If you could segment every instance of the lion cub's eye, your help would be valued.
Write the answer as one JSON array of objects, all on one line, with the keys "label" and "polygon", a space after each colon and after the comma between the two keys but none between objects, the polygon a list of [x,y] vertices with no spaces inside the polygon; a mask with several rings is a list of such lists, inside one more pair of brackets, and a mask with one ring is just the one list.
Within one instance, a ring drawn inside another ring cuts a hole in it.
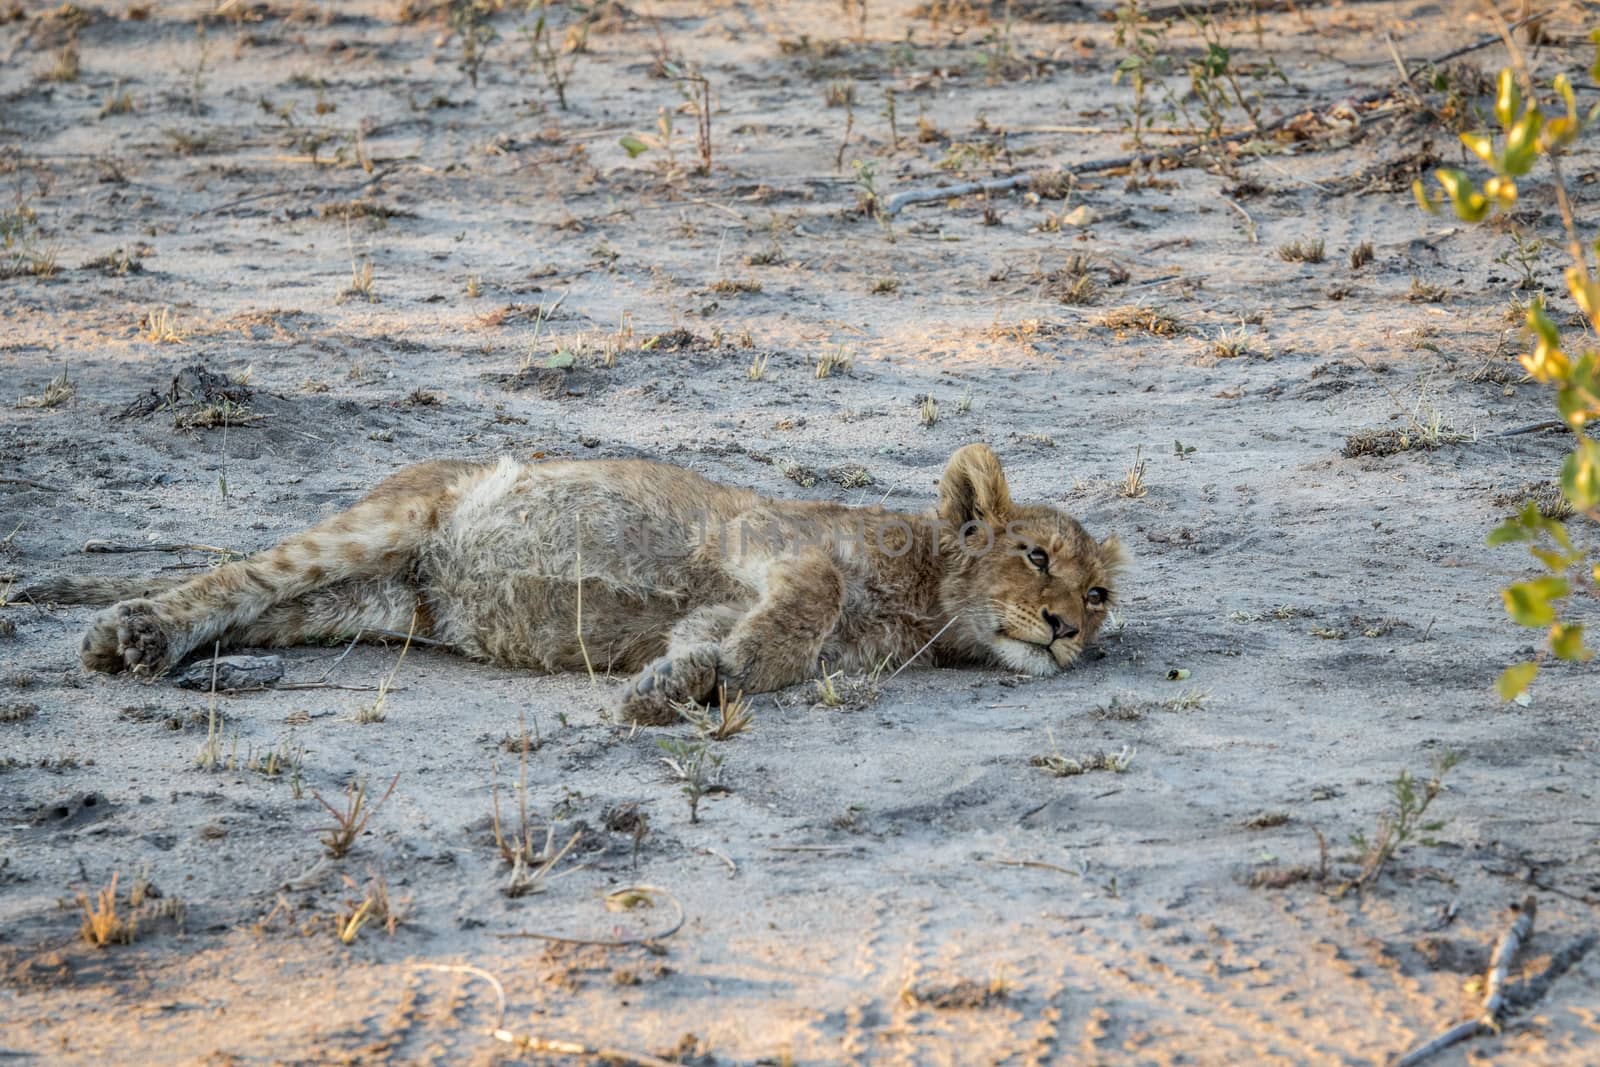
[{"label": "lion cub's eye", "polygon": [[1099,587],[1093,587],[1086,592],[1086,601],[1091,605],[1099,605],[1103,604],[1108,600],[1109,594],[1105,588]]},{"label": "lion cub's eye", "polygon": [[1030,563],[1041,571],[1048,571],[1049,557],[1043,549],[1035,547],[1029,551],[1027,557]]}]

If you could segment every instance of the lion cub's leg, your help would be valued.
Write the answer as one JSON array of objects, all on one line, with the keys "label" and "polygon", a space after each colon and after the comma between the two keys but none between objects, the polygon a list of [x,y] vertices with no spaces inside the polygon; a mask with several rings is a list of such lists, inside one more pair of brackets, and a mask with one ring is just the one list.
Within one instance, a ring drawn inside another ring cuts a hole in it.
[{"label": "lion cub's leg", "polygon": [[831,559],[822,551],[812,551],[800,556],[775,562],[767,572],[765,593],[756,606],[741,618],[723,641],[719,653],[719,675],[730,693],[754,694],[784,688],[814,676],[824,643],[839,621],[844,599],[844,579]]},{"label": "lion cub's leg", "polygon": [[193,650],[240,633],[276,606],[338,583],[401,576],[438,525],[441,508],[447,505],[446,489],[471,467],[451,460],[416,465],[392,477],[347,511],[246,560],[230,563],[155,596],[122,601],[94,616],[82,642],[81,658],[88,668],[111,672],[124,669],[160,674],[178,663]]},{"label": "lion cub's leg", "polygon": [[664,725],[679,721],[678,705],[688,702],[705,702],[713,698],[717,682],[719,643],[741,618],[741,609],[726,605],[714,605],[700,608],[681,619],[673,628],[666,653],[645,666],[625,684],[619,695],[619,714],[621,718],[647,725]]},{"label": "lion cub's leg", "polygon": [[295,599],[277,603],[251,622],[230,632],[223,638],[224,644],[267,647],[282,647],[339,639],[348,640],[367,630],[403,635],[411,633],[414,619],[416,637],[428,637],[429,623],[414,586],[399,577],[348,582],[322,588]]}]

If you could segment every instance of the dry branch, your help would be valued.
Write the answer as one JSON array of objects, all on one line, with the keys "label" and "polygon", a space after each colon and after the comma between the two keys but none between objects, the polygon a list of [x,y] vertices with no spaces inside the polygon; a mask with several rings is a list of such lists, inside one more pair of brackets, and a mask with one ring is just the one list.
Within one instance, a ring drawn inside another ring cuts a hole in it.
[{"label": "dry branch", "polygon": [[[1301,0],[1202,0],[1194,3],[1178,3],[1139,11],[1140,20],[1152,22],[1206,15],[1234,15],[1242,12],[1259,13],[1299,12],[1314,5]],[[1346,4],[1353,2],[1378,3],[1384,0],[1345,0]],[[1116,16],[1108,11],[1105,16],[1109,21]]]},{"label": "dry branch", "polygon": [[1523,901],[1516,918],[1495,944],[1486,981],[1486,990],[1482,1011],[1478,1017],[1460,1023],[1404,1055],[1395,1062],[1394,1067],[1411,1067],[1460,1042],[1481,1034],[1498,1034],[1502,1028],[1500,1018],[1506,1007],[1505,987],[1509,969],[1525,940],[1531,935],[1537,908],[1535,897],[1529,896]]},{"label": "dry branch", "polygon": [[92,539],[85,542],[82,551],[89,554],[121,554],[151,552],[172,552],[199,551],[242,558],[242,553],[227,548],[195,543],[179,543],[157,542],[142,544],[127,544],[98,539]]},{"label": "dry branch", "polygon": [[618,948],[659,942],[670,938],[680,930],[685,921],[685,910],[676,896],[652,885],[627,886],[613,892],[608,897],[616,897],[624,894],[635,893],[647,896],[658,894],[670,901],[676,913],[674,921],[663,931],[637,937],[610,939],[592,939],[523,931],[499,934],[501,939],[532,939],[564,944]]}]

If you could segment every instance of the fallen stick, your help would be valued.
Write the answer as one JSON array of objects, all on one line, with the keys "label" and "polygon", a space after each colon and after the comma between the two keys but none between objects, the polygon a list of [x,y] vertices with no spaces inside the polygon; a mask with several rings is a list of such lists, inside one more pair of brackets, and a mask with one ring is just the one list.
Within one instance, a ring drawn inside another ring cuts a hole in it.
[{"label": "fallen stick", "polygon": [[1072,870],[1062,866],[1042,861],[1033,860],[995,859],[988,861],[996,865],[1012,867],[1031,868],[1054,871],[1076,877],[1082,877],[1082,872]]},{"label": "fallen stick", "polygon": [[1394,1067],[1411,1067],[1460,1042],[1481,1034],[1497,1034],[1501,1032],[1501,1018],[1506,1006],[1505,987],[1509,969],[1525,940],[1531,935],[1537,908],[1535,897],[1529,896],[1523,901],[1516,919],[1495,943],[1486,982],[1486,995],[1479,1017],[1462,1022],[1404,1055],[1395,1062]]},{"label": "fallen stick", "polygon": [[676,896],[656,886],[629,886],[615,891],[609,897],[632,891],[644,894],[658,894],[669,900],[675,909],[676,917],[669,927],[659,932],[637,937],[613,939],[592,939],[523,931],[497,934],[500,939],[531,939],[563,944],[617,948],[660,942],[671,937],[681,929],[685,921],[685,910]]},{"label": "fallen stick", "polygon": [[84,542],[82,552],[93,554],[120,554],[150,552],[168,552],[201,551],[243,558],[243,554],[228,548],[195,543],[176,543],[154,542],[146,544],[127,544],[95,539]]},{"label": "fallen stick", "polygon": [[66,492],[65,488],[24,478],[10,477],[0,477],[0,484],[10,484],[54,492]]},{"label": "fallen stick", "polygon": [[1555,429],[1567,429],[1567,424],[1560,420],[1546,420],[1503,431],[1496,435],[1500,437],[1509,437]]},{"label": "fallen stick", "polygon": [[[1180,3],[1139,11],[1140,21],[1160,21],[1197,15],[1231,14],[1237,12],[1265,13],[1298,12],[1315,5],[1298,0],[1204,0],[1194,3]],[[1108,11],[1103,17],[1108,21],[1115,19],[1115,13]],[[1382,0],[1346,0],[1346,2],[1361,2],[1376,3]]]},{"label": "fallen stick", "polygon": [[[1309,108],[1286,115],[1257,129],[1243,131],[1212,140],[1197,142],[1110,159],[1092,161],[1073,167],[1061,168],[1076,176],[1181,160],[1206,148],[1242,143],[1277,131],[1305,116],[1322,112],[1340,104],[1359,106],[1375,102],[1395,94],[1396,87],[1386,87],[1349,100],[1335,102],[1319,108]],[[1042,173],[1029,171],[1005,177],[938,188],[910,189],[892,196],[879,211],[884,218],[893,218],[906,207],[914,204],[940,201],[981,192],[988,194],[1006,192],[1029,185]],[[1497,33],[1427,60],[1413,74],[1500,42],[1502,38]],[[1526,16],[1509,26],[1512,30],[1550,14],[1546,11]]]},{"label": "fallen stick", "polygon": [[544,1038],[517,1034],[504,1028],[506,998],[503,985],[492,973],[474,966],[419,963],[411,966],[412,971],[423,970],[467,975],[482,979],[490,984],[497,997],[496,1020],[490,1031],[491,1037],[526,1053],[553,1053],[571,1056],[582,1056],[604,1062],[630,1064],[640,1067],[678,1067],[677,1063],[646,1054],[554,1038]]}]

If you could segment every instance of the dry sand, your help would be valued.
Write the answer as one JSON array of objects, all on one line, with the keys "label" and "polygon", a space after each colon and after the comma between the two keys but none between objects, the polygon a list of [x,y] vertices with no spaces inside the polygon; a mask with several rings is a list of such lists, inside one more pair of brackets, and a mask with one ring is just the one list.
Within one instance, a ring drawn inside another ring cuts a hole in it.
[{"label": "dry sand", "polygon": [[[559,105],[511,11],[494,17],[474,88],[440,11],[375,0],[340,3],[214,3],[0,4],[0,185],[20,251],[59,260],[55,276],[0,280],[0,570],[19,578],[208,565],[207,551],[85,556],[89,539],[258,548],[331,512],[404,463],[442,455],[652,456],[773,494],[925,507],[946,455],[974,439],[1001,451],[1019,497],[1055,502],[1130,545],[1137,562],[1102,656],[1042,682],[994,671],[906,669],[867,707],[818,708],[812,687],[756,699],[754,729],[716,747],[726,788],[690,812],[656,742],[692,729],[630,731],[604,721],[589,680],[502,671],[395,644],[288,651],[287,679],[370,687],[395,672],[383,722],[357,721],[372,691],[287,688],[218,697],[220,770],[197,767],[211,704],[206,694],[83,671],[75,653],[88,610],[7,606],[0,663],[0,1057],[36,1063],[479,1063],[503,1057],[489,983],[416,965],[470,963],[504,983],[506,1030],[707,1063],[1379,1063],[1476,1010],[1481,971],[1513,901],[1538,896],[1539,924],[1514,973],[1565,971],[1506,1027],[1434,1062],[1592,1064],[1600,1060],[1600,953],[1559,955],[1598,926],[1600,859],[1593,667],[1546,669],[1525,708],[1498,702],[1491,680],[1537,641],[1503,617],[1497,590],[1527,559],[1484,534],[1556,469],[1561,434],[1497,435],[1550,415],[1550,396],[1516,369],[1507,231],[1422,216],[1406,188],[1427,154],[1456,161],[1454,138],[1397,94],[1373,110],[1337,112],[1228,175],[1201,168],[1084,177],[1068,202],[1023,193],[909,207],[889,228],[860,213],[852,160],[873,161],[880,192],[1082,163],[1127,153],[1109,4],[1017,2],[1014,26],[972,12],[932,23],[901,3],[633,2],[599,12]],[[1384,34],[1414,63],[1493,32],[1471,4],[1396,2],[1317,6],[1222,24],[1237,67],[1274,61],[1288,80],[1260,80],[1263,121],[1395,86]],[[539,738],[527,761],[529,819],[581,840],[540,892],[513,898],[491,835],[491,779],[514,820],[519,716]],[[1446,749],[1462,755],[1428,815],[1444,820],[1362,891],[1337,896],[1405,770],[1422,777]],[[80,940],[75,902],[113,878],[149,886],[136,941],[97,949]],[[378,792],[399,781],[344,860],[319,862],[323,807],[359,778]],[[661,46],[710,79],[713,169],[696,175],[695,118],[654,63]],[[403,912],[392,935],[374,920],[341,944],[334,918],[362,897],[376,871]],[[1347,437],[1437,421],[1444,447],[1346,458]],[[1592,55],[1569,3],[1536,58],[1542,73],[1586,69]],[[671,926],[677,900],[683,928],[652,945],[612,948],[506,938],[517,931],[629,941]],[[1051,734],[1062,756],[1129,752],[1127,770],[1050,775]],[[1168,337],[1103,324],[1122,305],[1164,309],[1181,329]],[[191,372],[175,409],[160,400],[191,365],[243,380],[230,410]],[[1591,150],[1571,165],[1580,215],[1600,219]],[[1329,881],[1251,886],[1319,858],[1317,832],[1328,842]],[[1555,232],[1542,172],[1518,209],[1532,232]],[[629,158],[619,138],[656,136],[659,108],[673,112],[673,146]],[[655,886],[650,905],[608,911],[606,893]],[[1286,262],[1280,244],[1322,239],[1324,262]],[[300,768],[269,776],[246,765],[281,747]],[[819,380],[815,360],[842,347],[854,365]],[[1146,464],[1141,496],[1115,488],[1137,457]],[[64,370],[76,393],[28,406]],[[1094,289],[1064,304],[1079,255]],[[1168,51],[1197,55],[1195,32],[1175,26]],[[1534,272],[1556,289],[1559,256],[1547,249]],[[894,88],[898,148],[883,110]],[[1498,47],[1467,58],[1493,71]]]}]

